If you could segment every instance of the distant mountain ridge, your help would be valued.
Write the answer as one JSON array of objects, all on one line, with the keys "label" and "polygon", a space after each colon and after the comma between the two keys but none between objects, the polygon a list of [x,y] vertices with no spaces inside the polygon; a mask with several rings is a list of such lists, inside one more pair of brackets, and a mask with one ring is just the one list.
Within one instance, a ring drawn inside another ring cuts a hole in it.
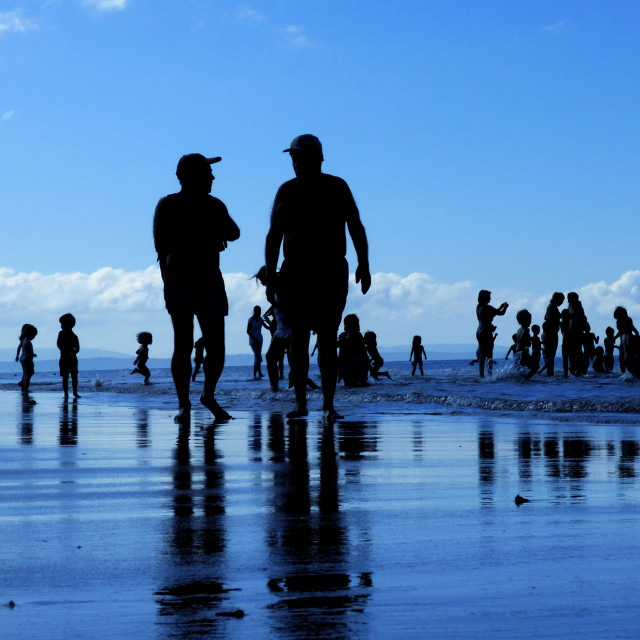
[{"label": "distant mountain ridge", "polygon": [[[97,370],[112,370],[132,368],[135,355],[101,349],[83,348],[79,355],[80,368],[86,371]],[[428,360],[449,360],[470,359],[475,356],[477,344],[425,344]],[[58,367],[59,351],[54,348],[46,348],[40,349],[36,348],[37,358],[35,362],[36,371],[57,371]],[[382,357],[388,362],[400,362],[409,360],[411,344],[404,346],[378,347]],[[0,349],[0,373],[20,373],[20,366],[15,361],[16,349]],[[226,354],[226,364],[230,366],[246,366],[253,364],[253,354]],[[149,358],[149,368],[170,368],[170,358]],[[496,344],[496,351],[506,353],[508,348]]]}]

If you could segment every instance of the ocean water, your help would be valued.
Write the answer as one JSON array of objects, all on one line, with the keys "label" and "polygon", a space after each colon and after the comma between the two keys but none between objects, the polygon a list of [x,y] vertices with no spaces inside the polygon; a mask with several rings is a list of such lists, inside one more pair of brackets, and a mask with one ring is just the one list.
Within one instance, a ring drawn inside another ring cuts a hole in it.
[{"label": "ocean water", "polygon": [[[511,361],[497,361],[492,377],[479,378],[477,366],[469,366],[468,360],[426,361],[424,375],[411,376],[411,362],[388,362],[384,368],[390,372],[391,379],[370,380],[369,386],[362,388],[345,388],[340,382],[336,394],[336,407],[349,418],[364,414],[430,414],[462,412],[466,414],[501,413],[505,414],[525,412],[563,420],[577,419],[589,422],[611,422],[640,423],[640,381],[629,374],[599,374],[592,372],[581,378],[564,378],[561,373],[552,378],[542,374],[528,380],[524,379],[525,370],[518,367]],[[85,400],[159,408],[172,408],[176,406],[174,390],[169,368],[152,370],[151,385],[144,386],[140,375],[130,375],[129,370],[79,371],[79,389]],[[262,380],[253,380],[251,366],[226,366],[218,386],[217,395],[220,404],[230,411],[259,409],[270,410],[287,409],[293,401],[293,394],[282,380],[278,393],[271,392],[266,375]],[[36,371],[31,388],[34,399],[42,393],[61,393],[60,377],[55,373]],[[18,371],[14,374],[0,374],[0,390],[17,392]],[[310,411],[320,410],[322,392],[309,390],[308,397]],[[202,372],[191,386],[194,403],[202,388],[203,376]],[[309,375],[319,384],[320,378],[317,366],[312,363]]]}]

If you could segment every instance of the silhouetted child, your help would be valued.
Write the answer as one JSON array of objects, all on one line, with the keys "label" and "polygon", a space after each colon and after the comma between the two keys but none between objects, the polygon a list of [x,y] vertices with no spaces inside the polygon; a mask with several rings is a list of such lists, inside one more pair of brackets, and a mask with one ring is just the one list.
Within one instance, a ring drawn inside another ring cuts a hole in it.
[{"label": "silhouetted child", "polygon": [[421,336],[417,335],[413,338],[410,356],[410,361],[412,361],[412,376],[414,376],[417,368],[420,370],[420,375],[424,375],[423,366],[423,355],[425,360],[427,359],[427,355],[423,345]]},{"label": "silhouetted child", "polygon": [[520,326],[517,332],[516,361],[519,365],[528,368],[530,371],[526,374],[525,379],[529,379],[535,374],[538,369],[538,365],[534,361],[529,352],[531,345],[531,337],[529,328],[532,320],[531,314],[525,309],[521,309],[516,315],[516,319]]},{"label": "silhouetted child", "polygon": [[591,330],[589,323],[585,321],[584,328],[584,332],[582,336],[584,360],[584,373],[587,372],[589,365],[595,354],[595,347],[599,342],[599,336],[596,336]]},{"label": "silhouetted child", "polygon": [[620,353],[624,353],[624,368],[636,377],[640,377],[640,339],[634,331],[633,323],[631,318],[627,316],[619,319],[618,324],[621,341]]},{"label": "silhouetted child", "polygon": [[141,346],[136,352],[137,356],[133,364],[136,368],[131,373],[131,375],[138,373],[144,376],[144,384],[149,384],[150,372],[146,364],[149,358],[149,347],[152,343],[152,334],[145,331],[137,334],[137,341]]},{"label": "silhouetted child", "polygon": [[73,331],[76,323],[75,317],[70,313],[66,313],[59,318],[61,329],[58,335],[57,342],[57,347],[60,351],[59,368],[62,379],[62,385],[65,399],[69,394],[68,384],[70,376],[72,383],[72,390],[74,398],[81,398],[78,394],[78,363],[77,354],[80,349],[78,337]]},{"label": "silhouetted child", "polygon": [[[623,344],[621,327],[624,325],[627,331],[629,331],[633,335],[638,336],[639,334],[627,312],[626,308],[619,306],[613,311],[613,316],[616,321],[617,332],[613,340],[620,338],[621,339],[621,343],[619,347],[619,363],[621,372],[624,373],[626,369],[626,359],[624,351],[624,344]],[[627,324],[626,320],[629,320],[631,324]]]},{"label": "silhouetted child", "polygon": [[563,364],[563,374],[566,379],[569,373],[569,368],[570,346],[571,340],[569,327],[570,323],[570,315],[569,310],[565,308],[561,312],[560,328],[562,333],[562,342],[561,349]]},{"label": "silhouetted child", "polygon": [[204,362],[204,355],[205,345],[204,338],[200,337],[194,344],[194,370],[192,374],[192,381],[195,382],[198,373],[200,369]]},{"label": "silhouetted child", "polygon": [[540,336],[540,326],[536,324],[531,326],[531,357],[534,364],[537,370],[539,370],[542,352],[542,342]]},{"label": "silhouetted child", "polygon": [[33,350],[32,340],[36,337],[38,332],[36,327],[30,324],[23,324],[19,340],[20,340],[15,359],[21,363],[23,374],[20,383],[25,401],[29,404],[35,404],[35,400],[28,399],[28,394],[30,381],[34,373],[34,358],[37,357]]},{"label": "silhouetted child", "polygon": [[515,354],[517,350],[517,334],[516,333],[512,334],[512,339],[513,343],[509,348],[505,357],[505,360],[508,360],[509,356],[512,352],[513,353],[515,357]]},{"label": "silhouetted child", "polygon": [[380,370],[384,363],[384,361],[377,348],[377,338],[375,333],[371,331],[367,331],[364,335],[364,343],[369,359],[369,371],[372,377],[376,380],[378,380],[379,376],[385,376],[390,379],[389,372]]},{"label": "silhouetted child", "polygon": [[254,355],[254,364],[253,371],[254,379],[260,379],[264,376],[261,370],[262,354],[263,341],[262,332],[262,327],[269,328],[262,317],[261,306],[254,306],[253,314],[248,320],[246,333],[249,337],[249,343]]},{"label": "silhouetted child", "polygon": [[344,330],[338,338],[338,369],[339,379],[343,380],[345,385],[350,387],[367,386],[367,381],[369,366],[369,360],[360,329],[359,318],[354,314],[348,314],[343,320]]},{"label": "silhouetted child", "polygon": [[605,337],[603,341],[604,347],[604,366],[608,373],[614,369],[614,350],[620,348],[614,344],[615,338],[615,332],[612,327],[608,326],[605,331]]},{"label": "silhouetted child", "polygon": [[599,346],[594,349],[594,354],[592,363],[592,367],[595,372],[602,373],[608,373],[611,371],[606,367],[605,360],[605,352],[603,347]]}]

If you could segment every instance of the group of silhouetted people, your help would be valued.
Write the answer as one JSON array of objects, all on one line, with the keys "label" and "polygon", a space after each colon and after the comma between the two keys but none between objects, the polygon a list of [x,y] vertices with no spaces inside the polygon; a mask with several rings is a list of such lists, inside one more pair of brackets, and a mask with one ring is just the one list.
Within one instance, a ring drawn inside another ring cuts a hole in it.
[{"label": "group of silhouetted people", "polygon": [[[75,317],[70,313],[66,313],[59,318],[61,328],[57,340],[57,346],[60,351],[59,368],[65,398],[69,397],[69,378],[71,378],[72,386],[72,391],[74,398],[79,398],[78,389],[78,363],[77,354],[80,349],[78,337],[73,330],[76,323]],[[21,364],[22,370],[22,377],[18,384],[21,388],[24,400],[28,405],[37,403],[29,395],[30,382],[35,370],[34,360],[37,356],[34,351],[32,342],[38,334],[37,328],[33,325],[27,323],[22,326],[15,360]]]},{"label": "group of silhouetted people", "polygon": [[[506,358],[513,352],[517,364],[527,369],[525,378],[529,379],[536,373],[546,372],[547,376],[554,376],[555,357],[560,344],[564,377],[585,375],[590,367],[597,373],[610,373],[614,366],[614,351],[618,348],[621,373],[627,371],[640,378],[640,336],[624,307],[617,307],[613,314],[616,324],[616,330],[611,327],[606,328],[603,344],[599,345],[600,339],[592,331],[578,294],[574,292],[567,294],[567,308],[559,309],[566,299],[563,293],[555,292],[552,296],[546,310],[542,327],[532,323],[531,313],[526,309],[522,309],[515,315],[519,328],[512,337],[513,343],[508,350]],[[493,362],[493,350],[496,334],[493,319],[506,313],[508,305],[505,301],[497,308],[490,306],[491,292],[482,289],[478,295],[477,316],[479,323],[477,332],[478,346],[477,358],[479,362],[480,376],[484,376],[485,362],[490,375]],[[614,344],[619,339],[619,345]]]},{"label": "group of silhouetted people", "polygon": [[[297,402],[287,418],[298,419],[307,416],[306,388],[308,379],[310,333],[317,334],[323,398],[323,416],[328,419],[340,418],[333,404],[338,369],[337,334],[348,292],[348,267],[346,259],[346,230],[351,237],[357,256],[356,280],[366,294],[371,284],[366,233],[350,189],[343,179],[322,173],[323,149],[319,139],[308,133],[295,138],[285,152],[290,154],[295,177],[281,185],[275,197],[265,247],[265,263],[262,280],[280,330],[279,339],[288,340],[291,378]],[[154,241],[164,286],[164,300],[174,328],[174,346],[171,368],[178,399],[177,422],[187,423],[190,415],[189,387],[192,377],[190,356],[193,348],[194,318],[198,318],[204,343],[204,388],[199,400],[219,421],[231,418],[215,399],[216,386],[224,366],[225,342],[225,317],[228,313],[228,303],[218,258],[229,242],[239,239],[240,231],[221,201],[210,194],[214,177],[210,167],[222,158],[192,153],[179,159],[176,174],[181,186],[180,191],[161,198],[156,208],[153,229]],[[254,356],[254,377],[261,378],[262,329],[267,324],[256,308],[246,328]],[[273,359],[280,358],[282,341],[273,341]],[[279,272],[277,266],[282,248],[283,260]],[[277,383],[270,375],[272,386]]]}]

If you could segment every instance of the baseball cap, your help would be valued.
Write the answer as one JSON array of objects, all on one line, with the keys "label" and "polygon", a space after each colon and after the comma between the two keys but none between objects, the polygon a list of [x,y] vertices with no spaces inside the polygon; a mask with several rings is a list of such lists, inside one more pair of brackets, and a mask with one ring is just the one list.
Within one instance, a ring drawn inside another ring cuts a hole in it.
[{"label": "baseball cap", "polygon": [[289,147],[282,152],[298,151],[313,152],[322,155],[322,145],[319,139],[315,136],[311,134],[304,134],[294,138]]},{"label": "baseball cap", "polygon": [[221,157],[205,157],[204,155],[197,153],[190,153],[182,156],[178,162],[176,174],[179,179],[186,175],[196,173],[206,168],[210,165],[221,161]]}]

